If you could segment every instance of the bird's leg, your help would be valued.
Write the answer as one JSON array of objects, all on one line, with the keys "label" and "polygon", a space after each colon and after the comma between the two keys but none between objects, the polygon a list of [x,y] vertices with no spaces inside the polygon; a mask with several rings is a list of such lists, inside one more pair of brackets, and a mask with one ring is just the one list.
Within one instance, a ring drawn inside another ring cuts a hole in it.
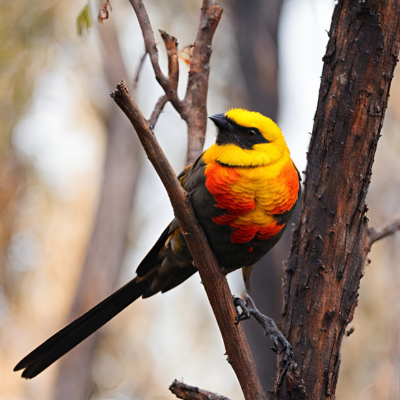
[{"label": "bird's leg", "polygon": [[[292,366],[293,371],[297,369],[297,364],[295,364],[293,360],[294,354],[292,350],[292,347],[289,342],[283,334],[277,327],[275,321],[271,318],[263,314],[258,310],[250,296],[246,295],[246,303],[240,298],[234,297],[234,304],[238,314],[235,320],[235,324],[238,325],[241,321],[249,319],[253,316],[260,324],[264,328],[266,335],[268,335],[274,343],[272,350],[280,354],[285,351],[285,355],[281,361],[281,365],[282,369],[278,385],[280,385],[290,366]],[[240,307],[242,311],[240,314],[237,307]]]}]

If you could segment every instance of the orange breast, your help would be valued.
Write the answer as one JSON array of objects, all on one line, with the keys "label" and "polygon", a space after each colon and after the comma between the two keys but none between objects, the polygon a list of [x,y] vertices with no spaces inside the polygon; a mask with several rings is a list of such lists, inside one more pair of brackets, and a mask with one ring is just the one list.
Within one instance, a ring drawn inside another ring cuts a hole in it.
[{"label": "orange breast", "polygon": [[270,239],[282,230],[285,225],[279,225],[275,217],[291,209],[297,200],[299,185],[298,174],[289,158],[289,162],[279,169],[273,166],[268,166],[251,168],[227,167],[215,162],[208,165],[205,172],[206,180],[206,187],[216,200],[215,206],[227,211],[223,215],[213,218],[214,222],[221,225],[229,225],[235,230],[231,235],[231,242],[236,243],[246,243],[256,238],[261,241]]}]

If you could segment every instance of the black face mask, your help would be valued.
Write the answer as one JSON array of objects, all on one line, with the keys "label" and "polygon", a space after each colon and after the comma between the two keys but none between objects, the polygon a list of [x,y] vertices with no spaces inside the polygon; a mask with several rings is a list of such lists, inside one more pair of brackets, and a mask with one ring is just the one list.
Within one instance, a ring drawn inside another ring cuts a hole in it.
[{"label": "black face mask", "polygon": [[233,121],[225,116],[225,115],[221,113],[208,117],[213,121],[217,127],[219,131],[216,140],[216,144],[221,146],[223,145],[232,144],[244,149],[251,150],[255,144],[268,143],[270,142],[264,138],[257,128],[249,128],[243,127],[237,124]]}]

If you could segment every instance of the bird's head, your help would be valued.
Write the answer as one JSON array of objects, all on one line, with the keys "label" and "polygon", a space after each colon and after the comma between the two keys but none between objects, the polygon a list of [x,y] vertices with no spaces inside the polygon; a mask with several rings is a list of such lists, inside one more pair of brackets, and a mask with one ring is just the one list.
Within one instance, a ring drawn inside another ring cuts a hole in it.
[{"label": "bird's head", "polygon": [[212,157],[217,161],[223,164],[231,166],[263,166],[273,164],[277,162],[286,156],[290,157],[286,143],[282,133],[278,126],[270,119],[257,112],[252,112],[242,109],[231,109],[225,114],[217,114],[209,117],[215,124],[218,129],[218,131],[215,145],[210,148],[211,152],[207,155]]}]

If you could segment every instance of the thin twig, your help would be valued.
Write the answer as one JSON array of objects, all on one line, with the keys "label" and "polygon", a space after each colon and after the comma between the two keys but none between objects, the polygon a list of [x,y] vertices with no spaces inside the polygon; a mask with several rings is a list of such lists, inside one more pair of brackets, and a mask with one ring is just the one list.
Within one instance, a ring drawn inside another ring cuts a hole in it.
[{"label": "thin twig", "polygon": [[145,51],[140,60],[139,63],[135,76],[135,78],[133,84],[133,88],[136,89],[138,85],[140,74],[146,58],[147,54],[147,52]]},{"label": "thin twig", "polygon": [[168,101],[167,97],[165,95],[160,97],[156,104],[149,120],[148,119],[148,123],[150,127],[153,131],[160,115],[163,111],[164,107]]},{"label": "thin twig", "polygon": [[170,385],[169,390],[179,398],[185,400],[231,400],[226,397],[215,393],[200,389],[197,387],[191,386],[179,381],[176,380]]},{"label": "thin twig", "polygon": [[160,33],[165,45],[167,51],[168,61],[168,74],[170,82],[170,90],[177,91],[179,76],[178,48],[178,43],[177,39],[169,34],[163,30],[159,30]]},{"label": "thin twig", "polygon": [[400,230],[400,217],[398,217],[391,221],[390,221],[379,228],[377,229],[370,228],[369,234],[370,240],[370,245],[371,245],[377,241],[391,235]]},{"label": "thin twig", "polygon": [[176,90],[174,90],[170,80],[162,71],[159,64],[158,50],[157,49],[153,31],[148,14],[142,0],[129,0],[134,9],[140,25],[145,44],[146,51],[149,55],[154,72],[157,80],[163,89],[168,99],[184,119],[187,117],[189,110],[178,97]]},{"label": "thin twig", "polygon": [[184,101],[179,99],[177,92],[178,67],[177,46],[176,39],[170,36],[163,31],[162,32],[173,40],[163,38],[169,57],[169,77],[164,75],[159,65],[158,54],[151,24],[142,0],[130,0],[138,19],[145,42],[146,51],[149,55],[156,78],[162,87],[168,99],[188,125],[188,141],[187,164],[191,163],[201,154],[204,144],[207,121],[207,101],[209,73],[210,69],[209,64],[212,51],[211,46],[214,34],[222,15],[222,8],[217,5],[217,1],[203,0],[199,26],[190,63],[189,79]]},{"label": "thin twig", "polygon": [[131,121],[149,159],[163,183],[171,200],[175,215],[185,236],[188,247],[199,273],[222,335],[229,362],[232,366],[237,376],[246,400],[261,400],[266,398],[263,390],[249,346],[245,338],[242,327],[233,325],[236,313],[228,283],[209,245],[206,237],[195,216],[188,194],[183,190],[172,168],[144,117],[126,88],[126,84],[122,81],[110,95]]}]

